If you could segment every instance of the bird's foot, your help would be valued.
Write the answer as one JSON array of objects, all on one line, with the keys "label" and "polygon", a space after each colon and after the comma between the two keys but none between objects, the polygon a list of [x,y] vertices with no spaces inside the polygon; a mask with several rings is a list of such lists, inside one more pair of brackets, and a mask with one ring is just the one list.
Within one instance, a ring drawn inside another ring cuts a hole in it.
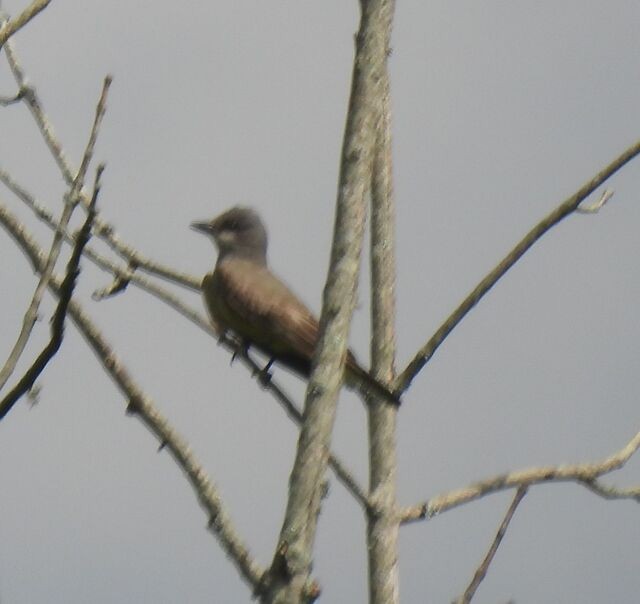
[{"label": "bird's foot", "polygon": [[238,343],[237,347],[232,354],[230,362],[231,366],[239,355],[243,356],[247,356],[249,351],[250,345],[247,340],[242,340]]},{"label": "bird's foot", "polygon": [[255,374],[259,383],[264,387],[267,387],[271,381],[272,377],[271,371],[269,371],[271,367],[275,361],[275,358],[270,358],[266,365],[259,371]]}]

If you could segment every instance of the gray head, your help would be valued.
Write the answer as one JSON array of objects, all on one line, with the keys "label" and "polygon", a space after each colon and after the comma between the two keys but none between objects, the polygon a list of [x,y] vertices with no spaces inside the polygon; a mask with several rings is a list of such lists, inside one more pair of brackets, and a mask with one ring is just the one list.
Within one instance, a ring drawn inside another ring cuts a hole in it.
[{"label": "gray head", "polygon": [[222,260],[226,256],[231,254],[241,256],[266,263],[267,243],[267,233],[260,216],[251,208],[236,206],[209,221],[193,222],[190,227],[212,237],[219,251],[218,261]]}]

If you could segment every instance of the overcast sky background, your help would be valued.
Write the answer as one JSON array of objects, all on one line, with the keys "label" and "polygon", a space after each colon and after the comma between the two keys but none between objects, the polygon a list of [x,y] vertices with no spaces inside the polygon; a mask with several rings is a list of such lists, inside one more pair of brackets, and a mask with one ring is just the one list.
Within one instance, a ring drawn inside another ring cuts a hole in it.
[{"label": "overcast sky background", "polygon": [[[358,17],[357,2],[206,2],[56,0],[14,39],[18,55],[74,165],[79,164],[105,73],[115,75],[95,159],[108,162],[99,207],[123,239],[157,260],[201,276],[213,265],[214,249],[187,226],[241,201],[258,209],[269,226],[271,266],[317,311],[326,276],[340,151]],[[398,368],[402,368],[461,299],[538,220],[640,136],[640,5],[636,0],[531,2],[405,0],[397,3],[391,59],[398,245]],[[399,501],[405,505],[507,470],[536,465],[598,460],[620,448],[640,427],[640,319],[640,160],[609,181],[616,195],[598,216],[571,216],[537,244],[458,327],[405,396],[399,422]],[[0,600],[3,604],[249,602],[249,591],[205,527],[207,520],[179,469],[137,420],[124,416],[125,403],[72,325],[62,349],[42,378],[39,405],[21,402],[0,425]],[[109,283],[109,277],[84,262],[78,295],[138,380],[185,438],[218,486],[241,533],[260,562],[268,565],[280,528],[297,432],[272,399],[212,339],[152,298],[134,289],[102,303],[90,301],[90,292]],[[640,510],[633,502],[606,502],[574,484],[534,487],[520,507],[477,598],[477,603],[631,602],[640,591]],[[462,592],[484,554],[513,494],[498,494],[401,531],[401,601],[447,603]],[[320,522],[314,574],[323,586],[323,602],[366,602],[365,525],[359,508],[333,477]],[[24,105],[0,108],[0,165],[57,213],[65,187]],[[0,234],[1,277],[0,356],[3,360],[13,344],[37,279],[9,236]],[[356,396],[341,394],[334,448],[365,483],[367,475],[365,414]],[[360,359],[368,359],[367,264],[350,340]],[[0,201],[22,216],[45,246],[52,237],[6,189],[0,187]],[[47,298],[28,360],[46,340],[52,301]],[[619,485],[640,483],[640,461],[634,459],[624,471],[608,479]],[[275,379],[301,402],[305,383],[277,369]],[[0,96],[16,92],[3,57],[0,67]],[[4,0],[3,8],[16,15],[28,2]],[[183,299],[200,310],[200,297],[186,292]]]}]

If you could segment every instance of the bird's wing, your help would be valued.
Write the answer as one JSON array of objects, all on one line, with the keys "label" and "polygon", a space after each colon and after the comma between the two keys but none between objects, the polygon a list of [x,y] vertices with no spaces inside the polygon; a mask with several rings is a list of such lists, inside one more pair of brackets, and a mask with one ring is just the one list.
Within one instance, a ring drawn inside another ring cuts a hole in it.
[{"label": "bird's wing", "polygon": [[[311,361],[317,342],[319,329],[318,321],[304,303],[279,279],[265,267],[244,259],[227,259],[218,265],[213,274],[206,277],[203,286],[205,296],[210,312],[215,320],[298,372],[308,375]],[[378,381],[359,365],[352,352],[348,349],[346,358],[347,382],[354,378],[356,384],[362,384],[365,390],[375,394],[395,404],[399,404],[399,397]]]},{"label": "bird's wing", "polygon": [[215,284],[210,295],[205,284],[205,295],[213,316],[241,336],[276,354],[292,354],[299,355],[309,360],[313,354],[318,336],[318,321],[302,301],[279,279],[265,267],[244,259],[231,259],[218,265],[213,276]]}]

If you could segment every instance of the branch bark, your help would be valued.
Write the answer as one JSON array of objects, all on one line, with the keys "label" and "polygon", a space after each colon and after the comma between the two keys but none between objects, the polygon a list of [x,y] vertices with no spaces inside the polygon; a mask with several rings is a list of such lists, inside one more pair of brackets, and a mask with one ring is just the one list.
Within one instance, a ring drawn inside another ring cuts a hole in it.
[{"label": "branch bark", "polygon": [[556,466],[535,467],[516,471],[478,482],[467,487],[434,497],[422,503],[406,508],[402,515],[403,523],[428,519],[449,510],[492,493],[512,488],[524,487],[547,482],[575,482],[608,499],[633,499],[640,502],[640,486],[629,489],[619,490],[601,484],[598,479],[602,476],[622,468],[640,447],[640,432],[638,432],[625,446],[610,456],[599,462]]},{"label": "branch bark", "polygon": [[[75,169],[64,153],[62,145],[55,133],[54,129],[45,112],[35,87],[30,84],[19,61],[12,43],[7,41],[5,51],[9,65],[19,89],[19,96],[26,104],[44,140],[66,183],[71,185],[74,179]],[[115,252],[128,263],[132,270],[139,269],[169,281],[188,288],[193,288],[192,276],[151,259],[121,240],[113,226],[104,220],[99,214],[95,219],[94,226],[94,235],[103,240]],[[81,204],[86,208],[91,198],[82,190],[79,195]]]},{"label": "branch bark", "polygon": [[73,180],[70,191],[66,197],[62,213],[55,232],[45,267],[41,274],[39,281],[23,320],[23,324],[20,333],[6,362],[0,373],[0,390],[4,386],[15,369],[17,363],[25,348],[37,318],[38,310],[62,247],[63,234],[67,227],[77,204],[77,197],[83,186],[85,176],[92,157],[100,126],[106,110],[106,103],[108,92],[112,79],[108,76],[104,80],[102,90],[96,109],[94,120],[83,156],[80,168]]},{"label": "branch bark", "polygon": [[97,170],[91,204],[85,220],[76,239],[70,259],[67,266],[66,273],[59,290],[59,301],[51,322],[51,337],[49,342],[16,385],[0,402],[0,420],[2,420],[20,398],[32,388],[35,382],[49,362],[58,351],[63,341],[64,325],[70,303],[79,273],[79,264],[83,251],[91,236],[91,230],[95,214],[95,207],[100,188],[100,178],[104,168],[101,164]]},{"label": "branch bark", "polygon": [[287,509],[263,598],[265,602],[289,603],[314,600],[319,594],[319,587],[310,580],[312,554],[323,484],[335,415],[337,396],[341,385],[349,326],[354,306],[364,227],[365,208],[364,197],[369,187],[376,126],[380,116],[381,81],[387,54],[393,6],[393,1],[371,0],[361,3],[360,29],[356,37],[356,50],[349,107],[341,157],[341,165],[329,275],[325,286],[320,324],[321,333],[307,390],[303,423],[291,477]]},{"label": "branch bark", "polygon": [[[383,88],[381,103],[382,109],[378,128],[371,182],[371,289],[372,293],[371,316],[372,330],[371,365],[376,377],[385,383],[391,383],[394,376],[395,342],[395,206],[393,194],[390,100],[390,85],[386,65],[382,78]],[[398,408],[379,400],[371,400],[368,409],[370,480],[370,495],[371,505],[367,520],[367,540],[370,604],[390,604],[399,602],[398,537],[399,521],[396,505],[397,477],[397,450],[396,441]]]},{"label": "branch bark", "polygon": [[52,0],[35,0],[17,17],[10,20],[6,20],[0,27],[0,51],[9,38],[23,27],[49,5]]},{"label": "branch bark", "polygon": [[478,588],[485,577],[506,532],[516,510],[527,492],[527,487],[520,487],[517,491],[509,507],[493,541],[485,557],[474,574],[474,576],[461,597],[457,600],[456,604],[468,604],[473,598]]}]

